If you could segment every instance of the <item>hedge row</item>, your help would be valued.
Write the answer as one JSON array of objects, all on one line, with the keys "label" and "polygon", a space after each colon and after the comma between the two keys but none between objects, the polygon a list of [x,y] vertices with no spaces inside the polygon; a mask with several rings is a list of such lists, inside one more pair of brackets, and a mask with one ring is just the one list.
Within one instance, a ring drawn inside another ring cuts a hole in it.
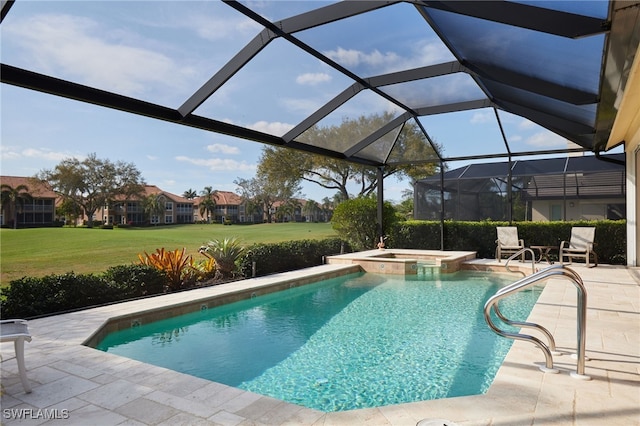
[{"label": "hedge row", "polygon": [[[559,247],[561,241],[569,241],[571,233],[571,228],[575,226],[596,226],[595,249],[600,263],[615,264],[626,264],[626,221],[617,221],[603,220],[601,221],[548,222],[515,222],[511,226],[517,226],[519,238],[524,239],[525,246],[540,245],[546,245]],[[477,251],[478,258],[493,258],[495,254],[496,226],[509,226],[508,222],[463,222],[445,221],[444,226],[443,240],[445,250],[470,250]],[[394,248],[430,249],[437,250],[441,248],[441,223],[437,221],[406,221],[396,225],[388,239],[387,247]],[[551,254],[557,256],[557,252]]]},{"label": "hedge row", "polygon": [[347,243],[338,238],[330,238],[322,240],[303,240],[266,244],[255,244],[249,247],[239,262],[239,269],[244,277],[253,277],[253,264],[255,263],[255,276],[261,276],[321,265],[323,261],[323,256],[352,251]]},{"label": "hedge row", "polygon": [[76,274],[72,272],[60,275],[49,275],[41,278],[27,277],[11,281],[10,286],[0,290],[0,315],[1,319],[12,318],[30,318],[48,314],[62,312],[139,297],[162,293],[166,284],[166,276],[155,268],[143,265],[124,265],[111,268],[101,275],[89,274]]}]

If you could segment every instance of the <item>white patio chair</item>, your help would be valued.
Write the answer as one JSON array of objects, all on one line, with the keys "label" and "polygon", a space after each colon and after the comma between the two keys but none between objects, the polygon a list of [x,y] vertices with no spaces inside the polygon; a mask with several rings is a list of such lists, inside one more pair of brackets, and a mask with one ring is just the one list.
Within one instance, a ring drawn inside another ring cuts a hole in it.
[{"label": "white patio chair", "polygon": [[[509,256],[524,248],[524,240],[518,238],[518,231],[517,227],[496,227],[497,234],[495,258],[500,262],[503,256]],[[521,256],[521,261],[524,261],[524,251]]]},{"label": "white patio chair", "polygon": [[26,371],[24,359],[24,342],[25,340],[30,342],[32,338],[28,331],[27,320],[19,319],[0,320],[0,342],[6,342],[13,341],[14,343],[15,354],[18,366],[19,375],[26,393],[31,393],[31,388],[26,375]]},{"label": "white patio chair", "polygon": [[598,262],[597,255],[594,250],[595,227],[572,227],[570,241],[562,241],[560,247],[559,252],[560,262],[563,263],[566,256],[569,260],[569,264],[571,264],[574,257],[585,258],[586,267],[590,267],[590,255],[593,255],[594,262],[594,266],[597,266]]}]

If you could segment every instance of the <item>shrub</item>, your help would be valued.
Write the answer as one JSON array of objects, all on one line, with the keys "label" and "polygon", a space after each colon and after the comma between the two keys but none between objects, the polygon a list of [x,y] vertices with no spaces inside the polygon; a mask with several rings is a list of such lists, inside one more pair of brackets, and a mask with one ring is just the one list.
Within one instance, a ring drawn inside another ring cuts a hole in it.
[{"label": "shrub", "polygon": [[[331,220],[333,229],[337,232],[340,237],[348,242],[356,251],[372,249],[376,247],[380,237],[378,228],[377,211],[377,199],[370,197],[360,197],[342,202],[335,209]],[[395,210],[389,201],[383,204],[383,236],[387,236],[397,221]]]},{"label": "shrub", "polygon": [[162,293],[167,283],[168,285],[166,276],[163,272],[152,266],[139,264],[132,265],[122,265],[111,267],[104,273],[103,277],[110,287],[118,290],[120,299],[125,299]]},{"label": "shrub", "polygon": [[102,304],[118,300],[119,296],[119,290],[110,286],[99,276],[91,274],[76,275],[73,271],[62,275],[51,275],[40,278],[25,277],[11,282],[10,286],[1,290],[1,310],[2,318],[27,318],[40,315],[71,310],[84,307]]},{"label": "shrub", "polygon": [[243,276],[251,277],[254,262],[256,266],[256,276],[262,276],[274,273],[283,272],[320,265],[323,263],[323,256],[338,254],[342,251],[350,251],[350,246],[337,237],[321,240],[304,240],[267,244],[255,244],[249,247],[239,261],[240,270]]}]

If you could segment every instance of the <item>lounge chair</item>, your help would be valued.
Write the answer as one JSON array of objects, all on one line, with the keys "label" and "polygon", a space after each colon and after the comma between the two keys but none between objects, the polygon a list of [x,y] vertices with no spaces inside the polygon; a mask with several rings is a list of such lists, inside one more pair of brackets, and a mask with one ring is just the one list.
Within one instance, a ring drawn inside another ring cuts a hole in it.
[{"label": "lounge chair", "polygon": [[595,227],[572,227],[570,241],[562,241],[560,247],[559,252],[560,262],[563,263],[566,256],[571,264],[574,257],[585,258],[586,267],[590,267],[590,255],[593,255],[594,267],[598,265],[597,255],[594,250]]},{"label": "lounge chair", "polygon": [[[497,235],[495,257],[500,262],[503,256],[507,255],[508,256],[513,255],[524,248],[524,240],[518,238],[518,231],[517,227],[496,227]],[[521,261],[524,261],[524,251],[521,256]]]},{"label": "lounge chair", "polygon": [[24,340],[31,342],[31,336],[28,330],[27,321],[19,319],[0,320],[0,342],[14,341],[15,354],[18,366],[19,375],[26,393],[31,393],[31,388],[26,375],[26,371],[24,359]]}]

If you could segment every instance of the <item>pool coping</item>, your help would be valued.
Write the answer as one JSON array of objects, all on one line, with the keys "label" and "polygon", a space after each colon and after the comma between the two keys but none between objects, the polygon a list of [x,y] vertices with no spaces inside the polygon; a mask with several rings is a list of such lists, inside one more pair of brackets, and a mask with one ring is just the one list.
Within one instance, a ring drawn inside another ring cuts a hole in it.
[{"label": "pool coping", "polygon": [[393,274],[416,275],[419,271],[422,262],[433,262],[443,273],[452,273],[462,269],[465,262],[475,259],[478,253],[474,251],[450,251],[406,249],[378,249],[338,255],[326,256],[326,264],[357,264],[366,272],[385,274]]},{"label": "pool coping", "polygon": [[[587,364],[587,373],[593,377],[592,382],[580,382],[567,376],[576,364],[567,355],[558,359],[561,374],[542,374],[537,367],[541,360],[541,352],[523,342],[514,343],[488,392],[484,395],[418,402],[335,413],[324,413],[96,350],[82,345],[95,330],[109,318],[130,314],[134,310],[152,310],[163,304],[181,304],[199,300],[222,290],[215,287],[155,297],[29,321],[29,326],[34,339],[26,348],[27,374],[34,390],[32,394],[25,394],[21,387],[11,347],[2,343],[2,408],[31,409],[66,409],[75,424],[174,424],[181,421],[190,424],[369,424],[413,425],[425,418],[445,418],[460,424],[576,424],[600,424],[605,418],[611,424],[634,424],[640,417],[640,361],[639,286],[629,268],[604,265],[589,270],[576,264],[590,292],[587,355],[593,358]],[[555,281],[546,285],[529,319],[547,325],[550,320],[560,350],[570,351],[575,339],[575,291],[569,283]],[[282,279],[294,279],[311,271],[305,270],[224,285],[239,291],[249,285],[264,286]],[[324,265],[312,269],[313,273],[321,274],[354,269],[348,265]],[[4,418],[4,424],[21,423],[13,419]]]}]

